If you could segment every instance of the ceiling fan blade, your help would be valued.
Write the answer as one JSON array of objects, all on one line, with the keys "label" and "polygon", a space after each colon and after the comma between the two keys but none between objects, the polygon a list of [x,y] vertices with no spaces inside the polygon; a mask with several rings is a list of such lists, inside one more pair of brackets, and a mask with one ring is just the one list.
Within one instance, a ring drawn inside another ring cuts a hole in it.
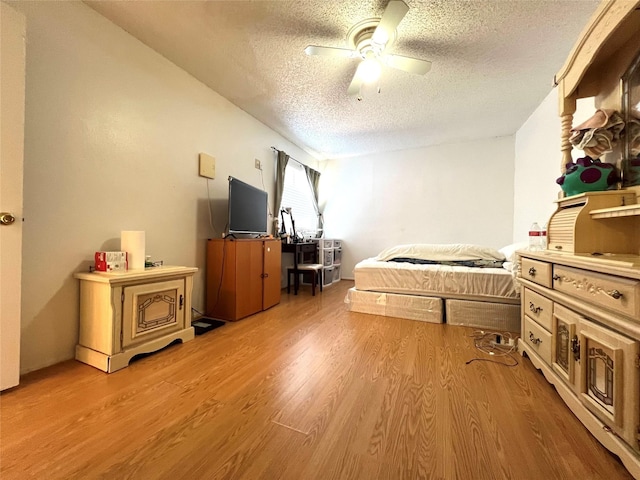
[{"label": "ceiling fan blade", "polygon": [[395,30],[410,8],[401,0],[391,0],[388,4],[377,27],[374,32],[372,37],[372,41],[380,45],[385,45],[393,36]]},{"label": "ceiling fan blade", "polygon": [[360,56],[358,52],[354,50],[334,47],[327,47],[321,46],[309,45],[304,50],[307,55],[317,55],[328,56],[341,57],[354,58]]},{"label": "ceiling fan blade", "polygon": [[386,54],[381,57],[382,62],[387,66],[407,72],[420,75],[426,74],[431,68],[432,62],[424,60],[398,55]]},{"label": "ceiling fan blade", "polygon": [[362,86],[364,82],[359,73],[358,69],[357,69],[350,84],[347,91],[348,95],[353,96],[359,96]]}]

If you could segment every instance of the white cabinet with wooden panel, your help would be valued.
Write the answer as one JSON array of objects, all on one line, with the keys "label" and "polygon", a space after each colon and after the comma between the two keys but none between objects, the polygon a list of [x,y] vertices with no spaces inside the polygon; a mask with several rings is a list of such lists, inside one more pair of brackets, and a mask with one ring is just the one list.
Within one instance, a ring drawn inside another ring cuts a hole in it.
[{"label": "white cabinet with wooden panel", "polygon": [[520,260],[523,307],[522,312],[522,337],[519,342],[519,348],[555,387],[568,406],[600,442],[619,457],[634,476],[640,477],[640,257],[629,255],[609,255],[605,257],[582,254],[565,254],[547,251],[537,252],[522,251]]},{"label": "white cabinet with wooden panel", "polygon": [[194,331],[191,325],[191,296],[194,274],[198,268],[165,266],[124,272],[104,272],[78,273],[74,275],[80,282],[80,317],[79,340],[76,350],[76,359],[110,373],[125,367],[134,356],[158,350],[177,340],[185,342],[194,338]]}]

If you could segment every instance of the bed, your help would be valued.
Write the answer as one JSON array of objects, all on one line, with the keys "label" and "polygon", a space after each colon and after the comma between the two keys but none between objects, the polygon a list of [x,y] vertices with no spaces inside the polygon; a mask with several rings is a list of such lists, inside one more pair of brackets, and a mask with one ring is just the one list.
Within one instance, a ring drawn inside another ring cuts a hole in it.
[{"label": "bed", "polygon": [[355,286],[348,291],[345,301],[350,311],[439,323],[445,323],[514,332],[520,332],[520,294],[513,268],[516,250],[527,246],[519,243],[496,250],[486,247],[468,244],[450,244],[444,245],[422,244],[399,245],[385,250],[375,257],[366,259],[358,263],[354,270]]}]

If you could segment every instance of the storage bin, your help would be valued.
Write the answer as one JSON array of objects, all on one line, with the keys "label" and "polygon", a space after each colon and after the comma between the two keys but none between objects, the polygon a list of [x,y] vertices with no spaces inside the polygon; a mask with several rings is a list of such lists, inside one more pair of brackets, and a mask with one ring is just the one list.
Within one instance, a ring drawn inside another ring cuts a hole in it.
[{"label": "storage bin", "polygon": [[338,249],[334,249],[333,252],[333,264],[336,265],[340,265],[341,263],[342,250]]},{"label": "storage bin", "polygon": [[333,282],[334,268],[333,266],[329,267],[324,267],[323,272],[322,278],[323,286],[327,286],[332,284]]},{"label": "storage bin", "polygon": [[333,247],[333,243],[334,241],[330,239],[322,239],[321,242],[321,248],[324,249],[332,249]]},{"label": "storage bin", "polygon": [[321,255],[322,253],[322,262],[325,267],[332,266],[334,261],[334,253],[333,249],[329,249],[331,250],[322,250]]},{"label": "storage bin", "polygon": [[333,270],[333,278],[332,282],[334,283],[340,281],[341,279],[341,269],[340,265],[334,265]]}]

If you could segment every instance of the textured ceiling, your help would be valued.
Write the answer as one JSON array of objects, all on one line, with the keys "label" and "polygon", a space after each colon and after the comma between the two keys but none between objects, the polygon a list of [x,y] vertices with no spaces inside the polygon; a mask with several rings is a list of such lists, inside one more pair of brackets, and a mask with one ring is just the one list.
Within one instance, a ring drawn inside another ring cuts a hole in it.
[{"label": "textured ceiling", "polygon": [[88,1],[84,2],[239,107],[317,158],[337,158],[513,134],[550,91],[553,76],[562,66],[575,41],[599,2],[592,0],[404,0],[411,7],[397,29],[397,39],[387,52],[433,61],[431,71],[422,77],[385,67],[380,81],[381,93],[368,88],[360,102],[346,93],[358,63],[356,59],[304,55],[304,49],[309,44],[348,48],[347,33],[354,24],[383,14],[387,0],[172,1],[128,1]]}]

